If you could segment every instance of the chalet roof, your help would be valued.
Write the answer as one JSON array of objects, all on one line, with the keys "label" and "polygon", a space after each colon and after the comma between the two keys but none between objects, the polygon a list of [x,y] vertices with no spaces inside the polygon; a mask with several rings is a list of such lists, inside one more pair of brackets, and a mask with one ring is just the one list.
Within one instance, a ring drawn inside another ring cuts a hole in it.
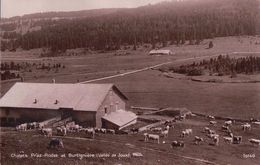
[{"label": "chalet roof", "polygon": [[137,115],[135,113],[128,111],[122,110],[119,110],[112,112],[102,117],[104,119],[120,127],[121,127],[136,119],[137,119]]},{"label": "chalet roof", "polygon": [[0,107],[30,108],[43,109],[51,109],[70,108],[74,110],[83,111],[97,111],[100,106],[111,89],[116,90],[119,95],[124,99],[127,100],[127,98],[112,84],[71,84],[37,83],[16,83],[0,100]]}]

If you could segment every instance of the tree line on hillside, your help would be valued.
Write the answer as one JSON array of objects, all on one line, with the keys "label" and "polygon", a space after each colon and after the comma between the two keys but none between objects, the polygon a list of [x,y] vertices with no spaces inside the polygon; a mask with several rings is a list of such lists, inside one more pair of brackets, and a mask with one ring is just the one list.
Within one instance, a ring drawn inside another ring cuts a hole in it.
[{"label": "tree line on hillside", "polygon": [[[197,63],[195,62],[191,64],[187,65],[182,65],[179,67],[170,67],[166,70],[170,71],[182,74],[185,74],[189,76],[197,76],[202,75],[206,73],[209,73],[209,75],[217,74],[218,76],[229,75],[236,76],[236,74],[250,74],[259,73],[260,71],[260,57],[256,57],[252,56],[237,58],[230,58],[230,56],[219,55],[217,58],[212,58],[209,60],[204,60]],[[160,68],[161,71],[165,71],[165,69]]]},{"label": "tree line on hillside", "polygon": [[1,71],[1,80],[5,80],[14,79],[21,78],[20,74],[19,73],[15,73],[8,70],[4,71]]},{"label": "tree line on hillside", "polygon": [[199,0],[189,1],[187,0],[181,1],[174,1],[161,3],[156,5],[150,5],[133,9],[125,9],[112,14],[81,19],[77,19],[57,21],[55,25],[43,25],[41,30],[29,32],[19,37],[15,40],[6,41],[2,41],[1,48],[2,51],[12,48],[13,49],[20,47],[27,50],[35,48],[45,47],[50,48],[54,52],[59,50],[64,51],[67,49],[80,48],[87,48],[93,50],[116,50],[125,45],[134,45],[134,50],[138,44],[149,43],[155,47],[156,43],[160,43],[165,47],[168,43],[177,45],[184,44],[187,40],[191,44],[199,44],[203,39],[208,38],[224,36],[245,35],[255,35],[258,9],[258,0]]},{"label": "tree line on hillside", "polygon": [[5,80],[17,78],[21,78],[21,77],[19,73],[22,72],[32,72],[34,69],[39,70],[46,70],[48,71],[55,70],[56,73],[57,71],[58,73],[59,69],[64,69],[65,65],[60,64],[62,63],[52,63],[54,64],[48,63],[30,63],[28,62],[16,63],[12,61],[10,62],[2,62],[0,68],[1,76],[1,80]]},{"label": "tree line on hillside", "polygon": [[27,70],[31,70],[33,68],[40,69],[44,69],[42,70],[46,69],[49,70],[53,68],[53,69],[60,68],[65,68],[65,65],[63,65],[60,63],[52,63],[54,64],[48,63],[30,63],[28,62],[16,63],[12,61],[10,62],[2,62],[0,68],[1,71],[12,70],[18,71],[22,70],[26,71]]}]

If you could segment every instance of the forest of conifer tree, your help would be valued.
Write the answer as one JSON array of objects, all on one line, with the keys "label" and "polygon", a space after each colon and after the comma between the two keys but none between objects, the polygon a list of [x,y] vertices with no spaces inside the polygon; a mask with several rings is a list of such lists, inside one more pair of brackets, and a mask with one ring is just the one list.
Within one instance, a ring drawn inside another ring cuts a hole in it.
[{"label": "forest of conifer tree", "polygon": [[[185,0],[183,1],[177,1],[165,2],[154,5],[149,5],[137,8],[120,10],[110,14],[92,17],[74,19],[44,20],[33,22],[31,26],[41,26],[41,30],[28,32],[24,34],[20,34],[12,32],[6,32],[2,38],[9,39],[1,42],[1,50],[15,50],[20,47],[26,50],[45,47],[49,48],[53,51],[64,51],[75,48],[86,48],[92,50],[115,50],[124,45],[135,45],[141,45],[144,43],[150,43],[155,47],[156,42],[165,46],[169,43],[178,45],[187,42],[190,44],[199,44],[203,39],[217,37],[244,35],[253,35],[257,34],[258,29],[257,25],[259,1],[255,0],[195,0],[193,1]],[[13,26],[8,24],[1,26],[10,26],[9,29]]]}]

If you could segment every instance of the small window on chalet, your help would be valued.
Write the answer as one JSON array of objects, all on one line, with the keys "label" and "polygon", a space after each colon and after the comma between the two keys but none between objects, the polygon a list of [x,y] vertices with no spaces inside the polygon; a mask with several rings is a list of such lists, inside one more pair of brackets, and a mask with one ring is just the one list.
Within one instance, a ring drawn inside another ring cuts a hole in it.
[{"label": "small window on chalet", "polygon": [[107,107],[104,107],[105,115],[107,112]]},{"label": "small window on chalet", "polygon": [[36,104],[38,100],[36,99],[35,98],[33,103]]},{"label": "small window on chalet", "polygon": [[55,100],[54,104],[58,104],[60,102],[57,100]]}]

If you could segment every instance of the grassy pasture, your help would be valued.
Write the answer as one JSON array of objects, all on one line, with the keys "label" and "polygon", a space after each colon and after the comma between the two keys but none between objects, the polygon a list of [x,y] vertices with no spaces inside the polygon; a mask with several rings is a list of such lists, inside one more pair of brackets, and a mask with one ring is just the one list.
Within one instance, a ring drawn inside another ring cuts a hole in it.
[{"label": "grassy pasture", "polygon": [[[204,137],[205,135],[200,131],[209,124],[207,120],[197,118],[176,124],[165,144],[158,145],[152,142],[144,143],[142,134],[132,135],[98,135],[95,140],[64,139],[65,149],[51,151],[46,148],[50,138],[45,138],[34,132],[17,133],[8,129],[1,130],[1,164],[68,164],[120,164],[118,163],[129,164],[204,164],[190,159],[181,158],[174,154],[193,157],[209,160],[221,164],[259,164],[260,159],[259,148],[252,147],[247,141],[248,138],[260,138],[259,128],[254,127],[252,132],[246,133],[242,132],[239,124],[233,127],[232,129],[236,135],[242,135],[245,142],[240,145],[224,145],[222,139],[218,147],[211,146],[206,144],[199,146],[194,145],[192,141],[195,135]],[[96,82],[99,83],[114,83],[129,99],[128,106],[165,107],[185,107],[194,112],[199,112],[205,114],[247,119],[251,117],[260,118],[260,83],[211,83],[195,82],[187,80],[174,79],[163,76],[161,72],[157,70],[146,71]],[[63,64],[67,67],[58,71],[60,72],[35,70],[23,74],[26,82],[51,82],[54,77],[57,83],[75,83],[78,81],[84,81],[134,70],[169,61],[191,58],[195,56],[205,56],[231,52],[260,52],[260,47],[254,43],[260,41],[260,37],[245,37],[237,37],[217,38],[213,40],[214,46],[212,49],[207,49],[209,40],[204,40],[201,45],[170,46],[170,47],[176,54],[172,56],[148,56],[148,52],[143,50],[131,51],[130,56],[114,56],[114,53],[109,53],[87,54],[84,56],[72,56],[49,58],[39,58],[36,50],[11,53],[6,52],[1,54],[1,61],[30,62],[43,62],[50,63],[55,62]],[[141,158],[132,157],[130,158],[118,158],[108,159],[104,158],[92,159],[66,158],[66,162],[63,158],[20,159],[10,158],[10,153],[18,153],[21,151],[28,153],[55,153],[59,154],[78,153],[106,153],[112,151],[116,153],[127,153],[140,152],[145,156]],[[184,149],[172,149],[169,145],[170,141],[180,139],[179,135],[181,130],[187,128],[192,128],[195,133],[190,137],[184,139],[186,146]],[[14,81],[1,82],[1,94],[4,94],[14,83]],[[249,154],[254,152],[257,158],[242,158],[243,154]],[[191,62],[189,61],[181,61],[173,63],[179,65]],[[214,128],[221,136],[225,135],[219,130],[220,124],[218,128]],[[243,54],[236,54],[239,56],[245,55]],[[86,137],[83,134],[78,136]],[[71,133],[70,136],[76,136]]]},{"label": "grassy pasture", "polygon": [[[243,132],[239,123],[237,123],[231,127],[234,134],[243,136],[243,140],[241,144],[225,144],[222,137],[227,135],[219,129],[224,122],[219,120],[217,126],[209,126],[209,123],[207,119],[197,117],[192,119],[188,119],[174,124],[174,128],[170,129],[169,138],[160,138],[160,145],[153,141],[144,142],[143,133],[128,135],[111,135],[97,134],[94,140],[88,139],[84,133],[69,133],[68,136],[72,138],[62,138],[64,143],[65,148],[56,150],[54,149],[47,149],[50,138],[44,137],[35,131],[25,132],[18,133],[9,129],[2,130],[1,135],[2,138],[1,145],[2,164],[12,165],[19,164],[47,164],[73,164],[121,164],[161,164],[165,165],[172,164],[206,164],[199,161],[195,161],[194,158],[198,159],[202,159],[219,164],[234,164],[241,165],[248,164],[257,165],[260,159],[259,151],[259,147],[254,147],[248,142],[248,138],[260,138],[260,133],[258,128],[254,126],[250,132]],[[131,157],[121,158],[83,158],[83,159],[68,157],[68,153],[75,154],[79,153],[83,154],[87,153],[94,154],[104,153],[117,154],[121,153],[126,154],[130,153]],[[216,131],[220,136],[220,141],[219,146],[210,146],[211,141],[202,130],[207,126]],[[30,153],[49,154],[66,154],[67,158],[30,158]],[[185,148],[171,148],[170,143],[174,140],[181,140],[185,142]],[[183,138],[180,137],[180,132],[187,128],[193,128],[193,135]],[[21,153],[21,151],[29,155],[29,158],[23,158],[19,159],[10,157],[12,153]],[[203,137],[205,142],[199,145],[193,144],[194,136],[198,136]],[[133,157],[131,154],[135,152],[139,152],[143,154],[143,157]],[[255,158],[244,158],[242,154],[251,154],[255,154]],[[81,137],[81,139],[77,139],[76,137]],[[189,157],[188,159],[181,156]],[[165,144],[161,143],[165,140]]]},{"label": "grassy pasture", "polygon": [[[100,81],[96,83],[115,83],[129,98],[129,105],[134,106],[161,107],[166,107],[170,106],[177,107],[187,107],[192,111],[215,115],[244,118],[255,117],[260,117],[259,106],[260,108],[260,87],[259,83],[239,83],[235,84],[227,83],[205,83],[166,78],[158,70],[151,70],[138,73]],[[187,58],[192,58],[195,56],[204,56],[217,55],[221,53],[236,52],[260,52],[260,46],[254,43],[260,43],[260,37],[245,36],[241,37],[235,37],[217,38],[213,39],[214,47],[211,49],[206,49],[210,40],[205,40],[199,45],[171,46],[175,54],[171,56],[149,56],[147,50],[143,50],[131,51],[131,54],[126,56],[115,56],[113,52],[108,53],[90,54],[83,56],[72,56],[48,58],[37,58],[36,52],[40,50],[32,50],[31,53],[22,52],[10,53],[2,53],[2,61],[16,60],[29,62],[28,59],[33,59],[37,64],[37,61],[49,63],[60,63],[65,65],[66,69],[60,69],[59,72],[35,70],[31,72],[22,73],[26,82],[51,82],[54,77],[57,83],[75,83],[78,81],[84,81],[126,72],[169,61],[180,60]],[[1,82],[1,93],[3,94],[11,87],[14,82]],[[193,59],[189,61],[184,61],[174,62],[174,66],[186,63],[190,63]],[[249,54],[234,54],[235,57]],[[202,60],[196,58],[193,60]]]}]

